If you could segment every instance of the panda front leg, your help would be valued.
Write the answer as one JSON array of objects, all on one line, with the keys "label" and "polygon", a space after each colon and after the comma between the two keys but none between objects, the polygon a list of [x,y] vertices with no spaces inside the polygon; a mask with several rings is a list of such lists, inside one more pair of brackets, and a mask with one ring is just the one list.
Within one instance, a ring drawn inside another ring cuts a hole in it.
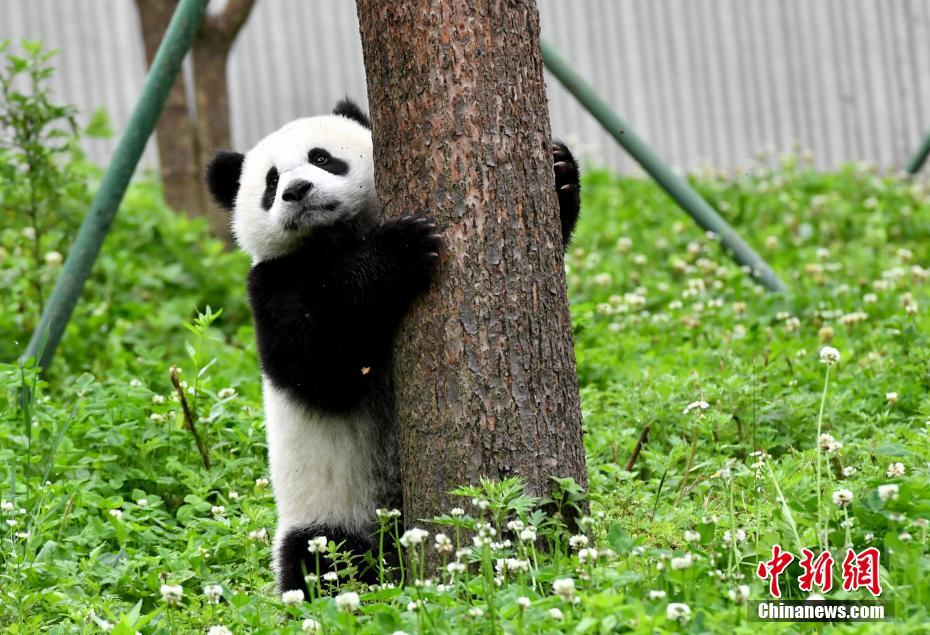
[{"label": "panda front leg", "polygon": [[556,190],[558,196],[563,246],[567,249],[575,229],[580,213],[580,170],[572,154],[565,144],[558,140],[554,140],[551,147],[552,151]]}]

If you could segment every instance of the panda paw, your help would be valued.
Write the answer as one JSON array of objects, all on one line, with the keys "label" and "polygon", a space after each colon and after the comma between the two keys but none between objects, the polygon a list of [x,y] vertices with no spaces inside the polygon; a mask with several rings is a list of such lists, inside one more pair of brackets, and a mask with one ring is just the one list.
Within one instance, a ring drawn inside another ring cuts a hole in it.
[{"label": "panda paw", "polygon": [[406,269],[424,270],[431,271],[439,261],[439,255],[442,244],[436,225],[432,220],[419,215],[410,215],[384,222],[376,231],[373,238],[379,248],[387,253]]},{"label": "panda paw", "polygon": [[565,144],[555,139],[552,143],[553,167],[555,175],[556,187],[557,192],[561,195],[565,193],[577,192],[579,189],[579,168],[573,156]]}]

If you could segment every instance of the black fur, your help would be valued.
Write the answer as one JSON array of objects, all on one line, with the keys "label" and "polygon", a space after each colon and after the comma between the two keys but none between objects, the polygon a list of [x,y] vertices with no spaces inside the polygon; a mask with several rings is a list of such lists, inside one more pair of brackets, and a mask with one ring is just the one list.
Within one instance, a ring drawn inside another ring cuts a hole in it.
[{"label": "black fur", "polygon": [[248,285],[262,369],[274,384],[308,406],[333,413],[348,413],[360,407],[385,384],[391,369],[391,350],[395,330],[413,300],[427,289],[438,258],[440,238],[432,221],[412,216],[385,222],[365,236],[364,229],[348,223],[314,233],[294,254],[258,263],[250,271]]},{"label": "black fur", "polygon": [[[362,536],[345,532],[341,527],[318,525],[292,530],[287,533],[279,544],[277,556],[278,567],[277,584],[280,592],[298,589],[303,591],[306,599],[310,599],[304,574],[317,574],[317,555],[319,555],[319,570],[321,575],[333,569],[331,561],[323,554],[309,553],[308,548],[308,541],[318,536],[324,536],[338,545],[342,542],[341,551],[356,554],[372,553],[376,558],[378,551],[375,536]],[[362,562],[357,559],[354,563],[358,568],[356,579],[369,584],[378,583],[378,568],[371,562]],[[395,548],[393,541],[389,541],[386,536],[384,543],[385,556],[391,557]]]},{"label": "black fur", "polygon": [[239,183],[244,157],[242,153],[227,151],[220,151],[215,154],[206,167],[205,179],[209,191],[219,206],[232,211],[239,188]]},{"label": "black fur", "polygon": [[263,209],[269,211],[272,207],[276,196],[279,179],[279,174],[276,167],[271,167],[266,174],[266,186],[261,203]]},{"label": "black fur", "polygon": [[562,235],[564,248],[567,249],[574,232],[580,212],[580,171],[574,157],[564,143],[556,140],[552,144],[553,162],[560,213]]},{"label": "black fur", "polygon": [[333,110],[333,114],[343,116],[353,120],[365,127],[371,130],[372,126],[370,119],[358,105],[358,104],[347,97],[338,102]]}]

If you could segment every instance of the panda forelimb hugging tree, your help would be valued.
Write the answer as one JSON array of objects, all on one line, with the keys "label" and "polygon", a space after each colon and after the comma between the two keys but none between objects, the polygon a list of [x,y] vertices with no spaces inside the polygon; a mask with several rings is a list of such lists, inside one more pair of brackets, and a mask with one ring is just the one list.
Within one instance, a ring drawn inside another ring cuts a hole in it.
[{"label": "panda forelimb hugging tree", "polygon": [[[413,301],[427,290],[440,258],[441,240],[435,223],[419,214],[381,221],[375,187],[370,120],[355,103],[343,99],[331,114],[299,119],[268,135],[247,153],[219,151],[206,168],[206,184],[218,204],[232,212],[232,228],[237,244],[252,257],[248,286],[260,360],[271,479],[278,511],[273,557],[279,591],[306,589],[305,573],[317,571],[316,556],[308,551],[309,540],[323,535],[354,555],[370,554],[375,544],[376,510],[402,507],[393,399],[392,344],[397,326]],[[552,151],[564,244],[569,241],[579,215],[579,168],[565,145],[554,141]],[[370,556],[358,575],[364,581],[376,581],[378,568]],[[321,557],[321,566],[332,566]]]}]

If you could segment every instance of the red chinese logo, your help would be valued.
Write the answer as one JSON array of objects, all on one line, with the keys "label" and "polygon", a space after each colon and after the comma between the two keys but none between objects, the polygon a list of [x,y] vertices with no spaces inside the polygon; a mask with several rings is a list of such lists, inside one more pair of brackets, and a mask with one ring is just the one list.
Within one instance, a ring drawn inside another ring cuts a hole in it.
[{"label": "red chinese logo", "polygon": [[770,585],[770,593],[774,598],[781,598],[781,591],[779,585],[779,577],[782,573],[795,558],[793,555],[782,550],[780,545],[775,544],[772,549],[772,557],[769,561],[759,562],[757,569],[757,574],[760,579],[769,579]]},{"label": "red chinese logo", "polygon": [[814,586],[819,586],[824,593],[829,592],[832,588],[833,583],[832,572],[834,561],[830,553],[825,551],[818,555],[815,560],[814,554],[811,550],[804,548],[802,551],[803,557],[799,563],[804,572],[799,578],[799,587],[802,591],[811,592]]},{"label": "red chinese logo", "polygon": [[[847,592],[865,588],[877,597],[881,594],[879,559],[880,553],[877,548],[871,547],[857,553],[852,548],[848,549],[841,565],[843,588]],[[812,592],[815,586],[820,588],[825,594],[833,588],[833,570],[834,560],[829,552],[825,551],[817,555],[811,550],[804,548],[799,564],[803,571],[798,579],[800,591]],[[769,580],[770,594],[776,598],[782,597],[778,578],[795,559],[794,555],[784,550],[777,544],[772,547],[772,556],[770,560],[758,562],[757,574],[760,579]]]},{"label": "red chinese logo", "polygon": [[843,587],[844,591],[853,591],[863,587],[867,589],[875,596],[879,596],[882,591],[879,578],[879,552],[877,548],[873,547],[864,550],[857,554],[852,549],[848,549],[842,564]]}]

